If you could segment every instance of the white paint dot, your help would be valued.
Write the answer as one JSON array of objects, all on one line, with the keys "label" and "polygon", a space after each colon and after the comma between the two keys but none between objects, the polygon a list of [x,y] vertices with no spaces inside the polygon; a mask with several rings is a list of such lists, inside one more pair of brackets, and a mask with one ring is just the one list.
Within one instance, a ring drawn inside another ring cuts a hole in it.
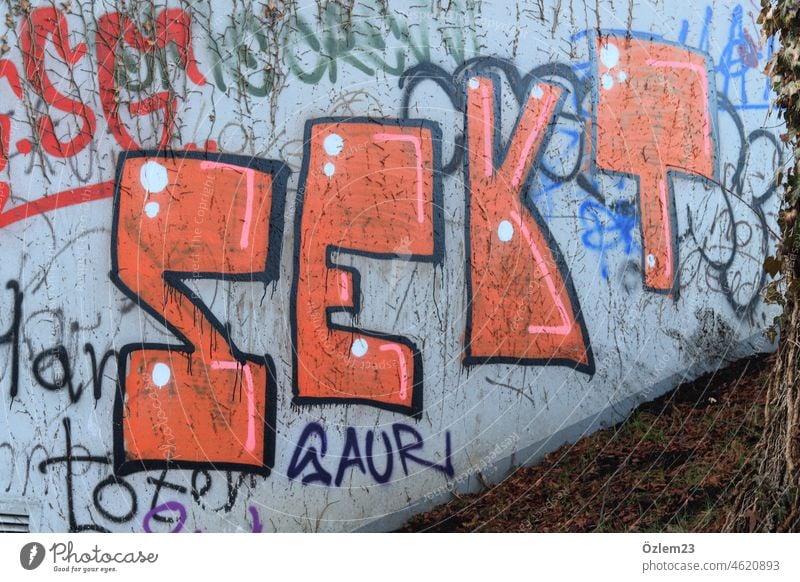
[{"label": "white paint dot", "polygon": [[604,66],[610,69],[618,64],[620,55],[618,47],[612,43],[608,43],[600,48],[600,60]]},{"label": "white paint dot", "polygon": [[335,172],[335,166],[332,162],[328,162],[324,164],[323,170],[325,175],[329,177],[333,176]]},{"label": "white paint dot", "polygon": [[530,96],[535,99],[541,99],[544,95],[544,93],[540,85],[536,84],[532,88],[530,92]]},{"label": "white paint dot", "polygon": [[324,139],[323,144],[324,149],[327,154],[331,156],[336,156],[340,154],[343,149],[344,145],[342,137],[337,134],[330,134]]},{"label": "white paint dot", "polygon": [[351,351],[354,356],[359,358],[364,356],[368,350],[368,345],[366,341],[362,338],[358,338],[352,343]]},{"label": "white paint dot", "polygon": [[147,193],[158,193],[165,189],[168,183],[168,177],[166,168],[162,165],[153,161],[148,161],[140,168],[140,181]]},{"label": "white paint dot", "polygon": [[469,87],[474,90],[478,89],[480,85],[479,80],[476,78],[471,78],[469,81]]},{"label": "white paint dot", "polygon": [[171,377],[171,371],[168,365],[162,363],[157,363],[153,368],[152,377],[154,384],[160,388],[166,385],[169,381]]},{"label": "white paint dot", "polygon": [[512,224],[508,220],[504,220],[500,222],[497,231],[498,237],[501,241],[506,242],[510,241],[514,234],[514,229]]},{"label": "white paint dot", "polygon": [[617,79],[619,82],[624,83],[627,79],[627,73],[624,71],[620,71],[617,75]]},{"label": "white paint dot", "polygon": [[608,74],[604,74],[601,79],[602,85],[604,89],[609,90],[614,87],[614,81],[612,76]]},{"label": "white paint dot", "polygon": [[151,201],[144,205],[144,210],[146,215],[150,218],[155,218],[158,214],[160,210],[160,206],[158,202]]},{"label": "white paint dot", "polygon": [[647,261],[647,267],[653,269],[656,265],[656,259],[653,254],[649,254],[646,259]]}]

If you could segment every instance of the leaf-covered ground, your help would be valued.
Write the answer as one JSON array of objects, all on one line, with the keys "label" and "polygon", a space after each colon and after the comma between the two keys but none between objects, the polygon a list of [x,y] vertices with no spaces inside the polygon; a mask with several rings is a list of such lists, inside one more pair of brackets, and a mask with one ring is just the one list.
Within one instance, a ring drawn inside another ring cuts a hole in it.
[{"label": "leaf-covered ground", "polygon": [[413,518],[400,531],[582,532],[667,531],[718,531],[736,487],[737,478],[751,455],[760,434],[767,375],[772,357],[760,357],[742,362],[678,388],[655,401],[641,406],[624,422],[554,451],[534,467],[519,469],[500,484],[475,495],[454,497],[449,503]]}]

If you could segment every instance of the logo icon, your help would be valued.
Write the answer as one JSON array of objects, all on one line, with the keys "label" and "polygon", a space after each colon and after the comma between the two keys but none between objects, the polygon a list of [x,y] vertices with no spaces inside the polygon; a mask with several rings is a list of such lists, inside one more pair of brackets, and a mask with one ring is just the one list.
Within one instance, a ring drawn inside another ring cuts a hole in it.
[{"label": "logo icon", "polygon": [[30,542],[23,546],[20,552],[20,562],[23,568],[27,570],[34,570],[42,564],[46,554],[44,546],[37,542]]}]

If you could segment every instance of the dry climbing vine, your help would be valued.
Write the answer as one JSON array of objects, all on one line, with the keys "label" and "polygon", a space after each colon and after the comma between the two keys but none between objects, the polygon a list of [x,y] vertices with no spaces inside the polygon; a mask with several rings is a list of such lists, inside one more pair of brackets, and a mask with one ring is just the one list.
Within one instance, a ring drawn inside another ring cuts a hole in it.
[{"label": "dry climbing vine", "polygon": [[773,279],[766,289],[766,299],[782,306],[782,315],[776,319],[775,331],[781,330],[775,366],[769,380],[764,420],[764,430],[751,465],[737,488],[739,494],[735,505],[727,520],[726,529],[733,531],[800,531],[800,378],[798,374],[800,359],[800,228],[797,221],[800,210],[800,0],[763,0],[759,20],[764,34],[780,40],[780,46],[768,63],[766,72],[771,78],[776,107],[786,126],[782,139],[792,152],[790,162],[777,179],[783,185],[783,201],[779,219],[781,239],[775,254],[765,262],[765,267]]}]

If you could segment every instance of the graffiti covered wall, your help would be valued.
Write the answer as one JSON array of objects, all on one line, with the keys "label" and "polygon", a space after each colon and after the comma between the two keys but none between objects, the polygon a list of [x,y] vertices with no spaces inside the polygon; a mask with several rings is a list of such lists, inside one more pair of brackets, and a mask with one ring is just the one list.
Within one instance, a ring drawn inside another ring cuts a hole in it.
[{"label": "graffiti covered wall", "polygon": [[771,348],[762,333],[776,314],[759,297],[778,204],[774,178],[784,159],[762,69],[773,47],[759,37],[753,1],[697,3],[609,0],[599,2],[422,0],[413,7],[379,1],[283,3],[231,2],[149,5],[6,3],[0,57],[0,298],[0,512],[5,528],[51,531],[307,531],[385,529],[457,491],[473,490],[595,428],[619,420],[635,406],[721,363]]}]

